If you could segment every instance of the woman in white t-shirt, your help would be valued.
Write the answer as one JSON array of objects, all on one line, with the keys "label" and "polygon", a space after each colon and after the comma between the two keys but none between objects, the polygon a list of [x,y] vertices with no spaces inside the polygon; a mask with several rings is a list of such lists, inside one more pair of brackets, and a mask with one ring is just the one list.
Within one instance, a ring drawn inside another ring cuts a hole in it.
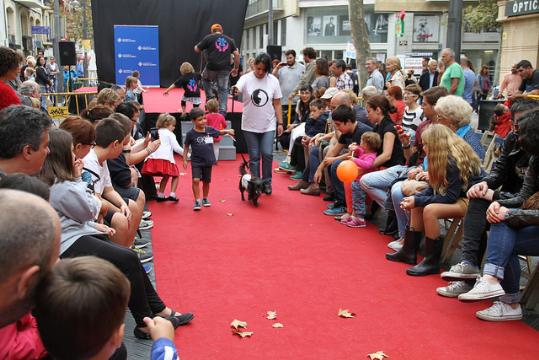
[{"label": "woman in white t-shirt", "polygon": [[271,73],[271,60],[268,54],[263,53],[254,58],[254,70],[242,76],[234,87],[234,94],[241,93],[243,101],[242,130],[248,147],[250,172],[253,177],[260,177],[260,158],[262,158],[262,178],[264,182],[264,190],[265,194],[271,194],[272,190],[271,186],[273,153],[273,143],[276,129],[279,137],[283,132],[283,126],[281,100],[282,95],[279,82]]}]

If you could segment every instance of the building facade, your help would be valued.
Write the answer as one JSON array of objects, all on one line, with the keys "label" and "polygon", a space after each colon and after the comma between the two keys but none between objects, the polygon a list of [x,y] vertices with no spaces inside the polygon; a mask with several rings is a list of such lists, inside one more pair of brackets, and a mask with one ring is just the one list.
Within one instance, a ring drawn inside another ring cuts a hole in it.
[{"label": "building facade", "polygon": [[[364,0],[365,20],[369,34],[371,53],[382,62],[388,56],[399,56],[404,67],[416,69],[420,68],[420,57],[427,56],[438,59],[441,51],[446,45],[446,39],[449,1],[439,0]],[[317,50],[319,56],[329,59],[344,59],[353,55],[347,0],[273,0],[274,16],[274,44],[281,45],[284,51],[292,49],[299,53],[302,48],[309,46]],[[250,0],[247,12],[241,48],[241,52],[245,59],[265,50],[267,43],[267,25],[269,0]],[[500,44],[500,32],[496,29],[479,33],[470,33],[463,29],[462,40],[462,53],[467,55],[477,68],[486,63],[493,71],[496,67]],[[397,32],[399,14],[403,8],[406,12],[402,37]]]},{"label": "building facade", "polygon": [[6,46],[23,51],[24,55],[34,54],[39,49],[52,54],[52,42],[54,22],[54,16],[52,8],[52,0],[0,0],[3,15],[0,19],[0,25],[3,29],[0,32],[0,45]]},{"label": "building facade", "polygon": [[509,73],[512,65],[523,59],[529,60],[535,69],[539,67],[539,1],[513,0],[511,1],[498,1],[499,12],[498,19],[502,26],[501,53],[500,70],[502,75]]}]

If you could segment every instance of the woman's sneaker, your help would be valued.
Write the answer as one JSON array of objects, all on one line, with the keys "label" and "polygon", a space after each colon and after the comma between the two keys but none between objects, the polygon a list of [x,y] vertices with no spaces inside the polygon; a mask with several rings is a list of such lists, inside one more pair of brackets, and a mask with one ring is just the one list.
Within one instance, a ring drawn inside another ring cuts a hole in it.
[{"label": "woman's sneaker", "polygon": [[462,301],[471,301],[482,300],[497,297],[506,294],[502,287],[499,283],[491,283],[486,280],[482,278],[478,278],[473,288],[469,292],[459,295],[458,299]]},{"label": "woman's sneaker", "polygon": [[442,287],[438,287],[436,290],[437,293],[442,296],[452,298],[458,297],[461,294],[466,293],[472,289],[472,286],[467,283],[464,281],[456,281],[452,282],[449,282],[448,286]]},{"label": "woman's sneaker", "polygon": [[459,263],[452,266],[449,271],[443,272],[440,276],[445,280],[451,280],[455,279],[459,280],[464,279],[469,279],[473,280],[480,276],[480,269],[477,267],[463,261]]},{"label": "woman's sneaker", "polygon": [[210,207],[212,205],[210,201],[206,198],[203,198],[202,201],[202,206],[206,207]]},{"label": "woman's sneaker", "polygon": [[144,211],[142,215],[142,219],[146,220],[150,218],[152,215],[153,214],[149,211]]},{"label": "woman's sneaker", "polygon": [[480,319],[488,321],[501,321],[522,320],[522,310],[520,304],[518,304],[518,308],[514,309],[508,304],[504,303],[500,301],[495,301],[492,306],[484,310],[476,312],[476,316]]},{"label": "woman's sneaker", "polygon": [[194,203],[193,210],[196,211],[200,211],[201,209],[201,202],[199,200],[195,200]]},{"label": "woman's sneaker", "polygon": [[347,223],[346,225],[349,227],[354,228],[361,228],[366,227],[366,223],[364,219],[359,217],[352,217]]},{"label": "woman's sneaker", "polygon": [[299,170],[298,170],[289,178],[292,180],[301,180],[303,177],[303,172]]},{"label": "woman's sneaker", "polygon": [[393,250],[398,251],[403,247],[403,241],[402,239],[398,239],[391,242],[387,244],[388,248],[389,248]]}]

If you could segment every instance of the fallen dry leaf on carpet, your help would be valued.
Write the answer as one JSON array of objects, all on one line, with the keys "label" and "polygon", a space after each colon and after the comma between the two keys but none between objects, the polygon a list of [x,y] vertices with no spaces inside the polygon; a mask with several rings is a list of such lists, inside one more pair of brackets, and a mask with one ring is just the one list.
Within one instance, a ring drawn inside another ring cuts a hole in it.
[{"label": "fallen dry leaf on carpet", "polygon": [[247,326],[247,322],[235,319],[230,323],[230,326],[234,328],[234,329],[238,329],[239,327],[244,328],[248,327]]},{"label": "fallen dry leaf on carpet", "polygon": [[184,172],[180,172],[180,176],[184,176],[188,174]]},{"label": "fallen dry leaf on carpet", "polygon": [[370,357],[370,360],[382,360],[385,358],[389,358],[383,351],[380,351],[373,353],[367,355]]},{"label": "fallen dry leaf on carpet", "polygon": [[227,216],[233,216],[233,213],[227,213]]},{"label": "fallen dry leaf on carpet", "polygon": [[266,318],[270,320],[275,320],[277,317],[277,312],[275,311],[267,311],[267,315]]},{"label": "fallen dry leaf on carpet", "polygon": [[225,203],[227,201],[223,199],[222,199],[218,201],[221,203]]},{"label": "fallen dry leaf on carpet", "polygon": [[282,328],[285,326],[281,323],[275,323],[271,326],[274,328]]},{"label": "fallen dry leaf on carpet", "polygon": [[339,309],[338,316],[345,318],[354,318],[355,314],[348,311],[350,310],[346,309]]},{"label": "fallen dry leaf on carpet", "polygon": [[242,331],[237,330],[233,330],[233,334],[235,334],[241,337],[241,338],[250,337],[254,334],[254,332]]}]

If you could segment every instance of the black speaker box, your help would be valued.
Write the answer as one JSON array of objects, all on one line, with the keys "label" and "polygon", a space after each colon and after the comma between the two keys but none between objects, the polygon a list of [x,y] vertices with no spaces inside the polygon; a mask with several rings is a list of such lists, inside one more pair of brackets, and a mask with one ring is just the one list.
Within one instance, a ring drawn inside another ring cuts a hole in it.
[{"label": "black speaker box", "polygon": [[277,59],[280,61],[282,60],[282,46],[276,45],[268,45],[266,50],[268,54],[272,60]]},{"label": "black speaker box", "polygon": [[59,42],[60,61],[60,65],[63,66],[75,66],[77,63],[77,57],[75,47],[75,42],[63,41]]}]

